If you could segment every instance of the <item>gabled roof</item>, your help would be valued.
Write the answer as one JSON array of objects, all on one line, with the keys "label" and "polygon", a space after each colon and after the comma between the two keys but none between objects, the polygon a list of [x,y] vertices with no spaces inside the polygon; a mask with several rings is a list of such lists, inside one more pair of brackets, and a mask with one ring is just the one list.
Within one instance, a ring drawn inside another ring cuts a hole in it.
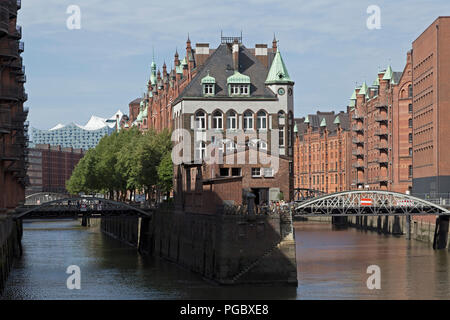
[{"label": "gabled roof", "polygon": [[345,112],[341,112],[337,114],[333,112],[317,112],[317,114],[308,115],[304,118],[299,118],[295,119],[295,123],[297,127],[299,135],[302,136],[306,131],[309,124],[313,131],[318,131],[322,126],[322,128],[326,127],[329,134],[331,135],[335,134],[339,125],[344,130],[349,130],[350,124],[349,114]]},{"label": "gabled roof", "polygon": [[278,48],[274,58],[265,82],[267,84],[272,84],[285,83],[292,84],[293,82],[290,78],[288,71],[285,65]]},{"label": "gabled roof", "polygon": [[[179,95],[174,103],[178,102],[184,98],[212,99],[209,97],[204,97],[201,80],[208,75],[208,70],[211,77],[215,77],[216,85],[214,98],[229,98],[227,84],[227,79],[234,74],[232,53],[231,48],[228,44],[223,43],[213,52],[199,69],[195,76]],[[241,44],[239,54],[239,68],[238,72],[243,75],[250,77],[251,84],[250,87],[250,98],[262,98],[275,99],[276,95],[271,90],[267,88],[264,82],[267,76],[268,70],[246,47]],[[240,97],[234,99],[246,99]]]},{"label": "gabled roof", "polygon": [[211,76],[210,75],[208,71],[207,77],[206,75],[203,79],[202,77],[201,83],[204,84],[215,84],[216,82],[215,78]]}]

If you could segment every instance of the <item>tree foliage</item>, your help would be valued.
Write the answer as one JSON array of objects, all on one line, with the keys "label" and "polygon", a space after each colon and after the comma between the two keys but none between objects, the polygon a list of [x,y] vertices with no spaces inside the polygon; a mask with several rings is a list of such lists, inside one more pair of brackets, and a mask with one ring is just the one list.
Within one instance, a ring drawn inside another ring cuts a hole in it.
[{"label": "tree foliage", "polygon": [[102,193],[119,200],[125,200],[127,194],[131,195],[136,192],[148,195],[161,192],[168,192],[172,189],[173,167],[171,157],[172,144],[170,131],[165,130],[159,133],[152,130],[142,133],[135,127],[128,130],[123,130],[102,138],[96,148],[90,149],[78,163],[66,185],[68,191],[72,194],[77,194],[81,193],[90,194]]}]

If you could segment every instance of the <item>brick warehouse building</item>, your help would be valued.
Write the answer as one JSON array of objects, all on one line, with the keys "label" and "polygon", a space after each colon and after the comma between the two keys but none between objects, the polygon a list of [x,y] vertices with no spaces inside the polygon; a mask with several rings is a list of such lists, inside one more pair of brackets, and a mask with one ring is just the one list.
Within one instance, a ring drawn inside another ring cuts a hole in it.
[{"label": "brick warehouse building", "polygon": [[350,109],[352,140],[352,178],[351,189],[390,190],[404,193],[412,190],[412,67],[411,54],[410,51],[407,55],[407,61],[403,72],[393,72],[390,66],[385,70],[379,72],[372,86],[368,87],[364,81],[362,86],[356,88],[350,102]]},{"label": "brick warehouse building", "polygon": [[450,136],[448,128],[450,120],[450,17],[439,17],[412,43],[413,97],[413,194],[450,193]]},{"label": "brick warehouse building", "polygon": [[0,63],[2,64],[0,86],[0,214],[15,208],[19,203],[24,202],[25,188],[27,183],[26,172],[26,166],[27,156],[26,152],[27,140],[27,125],[26,121],[28,110],[22,106],[27,99],[24,89],[25,71],[20,54],[24,51],[24,44],[20,41],[22,34],[22,28],[16,25],[18,11],[21,6],[21,0],[1,0],[0,5]]},{"label": "brick warehouse building", "polygon": [[75,167],[84,155],[83,149],[63,148],[61,146],[39,145],[29,149],[29,164],[27,170],[30,183],[26,190],[26,195],[42,192],[51,192],[65,194],[67,193],[66,187],[66,183],[70,178]]},{"label": "brick warehouse building", "polygon": [[350,189],[351,179],[351,139],[349,113],[340,112],[338,115],[333,112],[317,112],[317,115],[309,115],[305,118],[295,119],[295,125],[294,132],[295,136],[294,153],[294,187],[321,191],[327,193],[333,193]]},{"label": "brick warehouse building", "polygon": [[[285,200],[290,200],[293,183],[292,176],[293,134],[293,82],[290,78],[274,38],[271,49],[265,44],[258,44],[253,48],[247,48],[242,43],[242,37],[222,37],[220,45],[215,49],[210,49],[208,44],[197,44],[194,50],[189,39],[186,44],[186,57],[180,61],[176,52],[174,62],[175,69],[168,72],[164,63],[162,73],[156,70],[156,64],[152,62],[147,94],[142,99],[138,98],[130,103],[130,121],[126,126],[139,126],[143,131],[152,128],[158,131],[165,128],[174,129],[184,129],[190,133],[190,140],[185,140],[179,135],[179,140],[192,151],[191,157],[175,168],[174,190],[176,198],[185,209],[191,202],[200,210],[199,203],[207,202],[209,198],[202,196],[210,192],[221,195],[216,204],[220,205],[224,202],[237,205],[242,204],[243,198],[243,190],[251,191],[255,194],[257,204],[266,203],[270,200],[277,200],[281,193]],[[208,151],[211,146],[216,149],[211,155],[221,154],[227,159],[241,155],[247,158],[252,152],[256,152],[259,159],[260,153],[276,157],[281,170],[274,170],[270,164],[262,163],[231,165],[226,164],[212,165],[204,163],[208,158]],[[217,188],[230,188],[235,186],[239,192],[226,195]],[[210,131],[232,137],[209,136]],[[272,140],[277,142],[276,150],[271,149]],[[187,199],[191,196],[197,199]]]}]

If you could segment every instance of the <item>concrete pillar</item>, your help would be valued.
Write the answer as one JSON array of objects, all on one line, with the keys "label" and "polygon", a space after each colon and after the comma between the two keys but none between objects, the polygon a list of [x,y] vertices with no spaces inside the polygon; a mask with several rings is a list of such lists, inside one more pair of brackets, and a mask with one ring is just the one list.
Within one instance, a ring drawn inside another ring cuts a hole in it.
[{"label": "concrete pillar", "polygon": [[405,230],[406,234],[406,238],[407,240],[411,240],[411,216],[409,215],[407,215],[406,218]]},{"label": "concrete pillar", "polygon": [[401,229],[400,222],[400,218],[398,216],[394,216],[394,220],[392,230],[392,234],[395,235],[402,235],[403,233]]}]

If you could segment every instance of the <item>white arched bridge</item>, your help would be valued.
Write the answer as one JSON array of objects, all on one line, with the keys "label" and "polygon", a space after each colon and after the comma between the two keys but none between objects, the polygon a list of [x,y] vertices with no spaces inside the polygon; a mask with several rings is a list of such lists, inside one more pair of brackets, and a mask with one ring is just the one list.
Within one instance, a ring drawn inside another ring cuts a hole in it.
[{"label": "white arched bridge", "polygon": [[381,215],[392,215],[396,216],[409,215],[433,215],[446,216],[450,215],[450,209],[429,201],[405,194],[387,191],[376,191],[359,190],[357,191],[348,191],[324,195],[295,204],[293,210],[293,215],[297,217],[308,216],[337,216],[350,215],[354,216]]}]

